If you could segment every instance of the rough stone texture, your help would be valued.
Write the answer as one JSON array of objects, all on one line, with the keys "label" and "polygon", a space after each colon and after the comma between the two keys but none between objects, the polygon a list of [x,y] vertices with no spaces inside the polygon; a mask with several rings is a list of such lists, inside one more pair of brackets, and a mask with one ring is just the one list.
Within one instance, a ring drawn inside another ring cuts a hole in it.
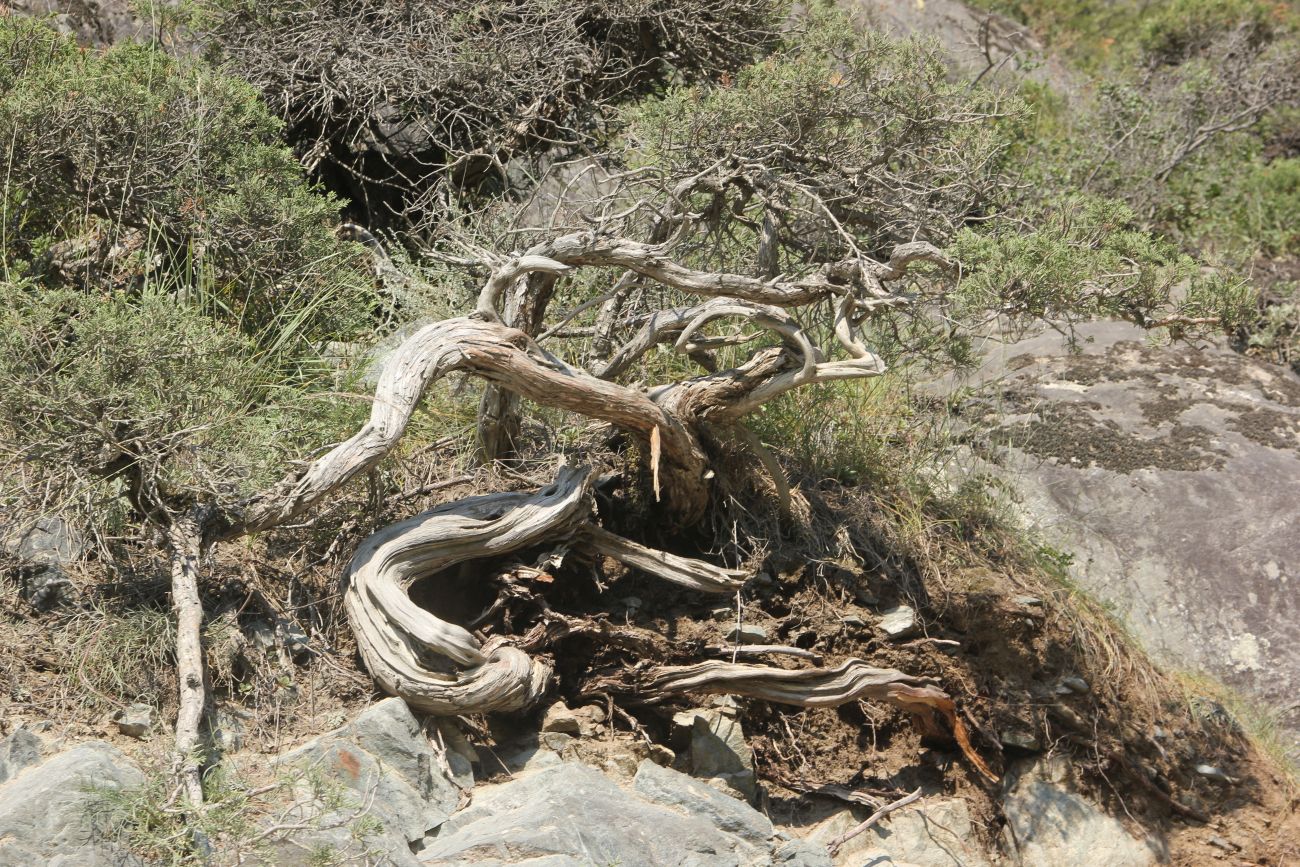
[{"label": "rough stone texture", "polygon": [[[131,862],[105,838],[103,812],[96,807],[103,802],[104,794],[141,785],[144,781],[142,773],[112,746],[93,740],[56,755],[38,764],[30,764],[0,786],[0,867],[29,867],[61,859],[64,864],[90,865]],[[17,749],[26,758],[30,743],[23,739]],[[13,743],[12,735],[5,743]]]},{"label": "rough stone texture", "polygon": [[909,605],[900,605],[887,611],[883,612],[878,625],[891,639],[900,640],[912,636],[917,630],[916,611]]},{"label": "rough stone texture", "polygon": [[1074,791],[1067,760],[1059,757],[1049,760],[1029,761],[1014,767],[1008,776],[1003,805],[1008,824],[1003,838],[1010,863],[1031,867],[1050,864],[1067,864],[1079,867],[1145,867],[1166,861],[1169,855],[1161,842],[1153,838],[1139,839],[1130,834],[1122,823]]},{"label": "rough stone texture", "polygon": [[900,37],[919,36],[938,41],[953,64],[964,70],[979,72],[988,66],[987,50],[995,65],[988,76],[1024,76],[1049,84],[1059,93],[1070,95],[1080,90],[1075,74],[1058,58],[1046,53],[1041,45],[1025,27],[1004,16],[972,8],[959,0],[840,0],[840,5],[847,9],[864,13],[872,24],[884,31]]},{"label": "rough stone texture", "polygon": [[[140,13],[138,5],[128,0],[9,0],[7,5],[18,14],[49,20],[52,26],[60,32],[75,37],[80,44],[90,46],[102,46],[135,39],[148,39],[155,31],[147,16]],[[176,6],[175,0],[162,0],[161,6]]]},{"label": "rough stone texture", "polygon": [[[912,807],[906,807],[888,816],[878,824],[844,844],[832,860],[835,867],[856,867],[912,864],[918,867],[986,867],[990,864],[978,839],[965,801],[958,799],[927,799]],[[807,837],[807,841],[824,846],[839,836],[855,827],[868,816],[870,811],[865,809],[842,810],[817,826]],[[1069,862],[1042,861],[1043,865]]]},{"label": "rough stone texture", "polygon": [[768,641],[768,633],[764,627],[754,624],[743,624],[730,628],[725,638],[729,642],[740,644],[762,644]]},{"label": "rough stone texture", "polygon": [[[775,867],[833,867],[833,863],[824,846],[800,840],[793,840],[780,845],[773,854],[772,863]],[[880,867],[880,865],[872,865],[872,867]]]},{"label": "rough stone texture", "polygon": [[[704,816],[696,816],[647,802],[614,784],[599,772],[579,763],[567,762],[499,786],[479,789],[471,805],[448,820],[418,858],[425,864],[454,865],[598,865],[617,864],[621,867],[718,867],[771,864],[770,849],[725,832]],[[690,785],[690,779],[676,774],[679,784]],[[750,827],[756,820],[740,823]]]},{"label": "rough stone texture", "polygon": [[[410,861],[408,843],[420,844],[431,830],[436,829],[457,806],[460,790],[450,778],[453,774],[402,700],[394,697],[373,705],[350,723],[280,757],[280,765],[302,768],[308,776],[323,776],[326,785],[338,786],[353,793],[349,800],[351,816],[336,816],[330,824],[338,826],[331,836],[346,835],[346,825],[365,815],[378,820],[389,840],[374,840],[371,846],[387,852],[398,864]],[[305,782],[299,786],[300,802],[298,808],[303,815],[317,815],[321,809],[311,785]]]},{"label": "rough stone texture", "polygon": [[753,769],[752,752],[746,740],[740,720],[730,707],[690,709],[674,715],[674,724],[689,731],[689,748],[692,773],[697,777],[718,779],[748,798],[752,798],[756,789],[756,779]]},{"label": "rough stone texture", "polygon": [[25,768],[38,763],[42,752],[40,739],[30,731],[20,728],[0,741],[0,785],[16,776]]},{"label": "rough stone texture", "polygon": [[114,715],[113,720],[122,734],[142,740],[147,739],[152,735],[154,716],[154,709],[149,705],[141,703],[136,703],[120,710]]},{"label": "rough stone texture", "polygon": [[1202,669],[1274,705],[1292,705],[1283,722],[1300,748],[1300,709],[1293,704],[1300,687],[1300,501],[1300,379],[1292,372],[1219,348],[1151,347],[1136,329],[1122,324],[1096,323],[1081,327],[1080,354],[1070,355],[1057,335],[1043,336],[1001,348],[991,356],[977,378],[986,383],[998,380],[998,397],[969,402],[965,414],[999,423],[997,432],[979,453],[976,469],[994,469],[1016,486],[1026,518],[1056,547],[1073,554],[1072,578],[1112,605],[1155,657],[1174,666]]},{"label": "rough stone texture", "polygon": [[632,788],[643,798],[653,803],[683,811],[688,815],[705,819],[721,830],[756,844],[763,844],[773,836],[773,826],[767,818],[739,800],[673,770],[661,767],[647,758],[639,764]]}]

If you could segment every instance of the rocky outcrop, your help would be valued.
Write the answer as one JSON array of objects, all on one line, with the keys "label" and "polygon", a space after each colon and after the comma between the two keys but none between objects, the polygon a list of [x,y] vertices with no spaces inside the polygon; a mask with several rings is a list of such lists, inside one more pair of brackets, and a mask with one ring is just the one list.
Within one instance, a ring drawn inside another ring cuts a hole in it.
[{"label": "rocky outcrop", "polygon": [[110,794],[141,785],[143,774],[117,750],[103,742],[89,741],[41,761],[39,739],[21,729],[0,742],[0,867],[30,867],[34,865],[59,865],[63,867],[91,867],[139,863],[117,846],[107,826],[103,805]]},{"label": "rocky outcrop", "polygon": [[[80,44],[88,46],[103,46],[131,40],[147,40],[155,34],[155,24],[147,14],[143,14],[138,5],[126,0],[13,0],[7,4],[15,13],[48,20],[55,29],[76,39]],[[159,9],[177,6],[174,0],[160,0]]]},{"label": "rocky outcrop", "polygon": [[622,867],[667,867],[671,865],[758,865],[771,863],[772,851],[786,841],[773,840],[771,822],[742,802],[647,760],[641,764],[631,790],[621,788],[594,768],[566,761],[503,785],[478,790],[470,807],[453,816],[419,857],[422,863],[444,865],[501,865],[514,864],[595,865],[618,864]]},{"label": "rocky outcrop", "polygon": [[1079,793],[1075,786],[1068,761],[1058,758],[1021,762],[1007,777],[1003,806],[1007,822],[1004,832],[1004,844],[1010,864],[1031,867],[1050,864],[1093,865],[1112,867],[1146,867],[1167,861],[1168,853],[1160,840],[1131,834],[1119,820],[1109,815]]},{"label": "rocky outcrop", "polygon": [[[938,798],[925,800],[915,809],[904,809],[890,815],[888,820],[853,838],[840,847],[832,863],[837,867],[855,867],[866,864],[881,867],[913,865],[917,867],[989,867],[990,861],[976,832],[966,803],[960,799]],[[825,846],[857,826],[869,811],[843,810],[826,819],[807,836],[808,842]]]},{"label": "rocky outcrop", "polygon": [[1079,90],[1076,75],[1059,59],[1047,53],[1028,28],[1003,15],[976,8],[956,0],[839,0],[843,8],[862,14],[872,26],[897,37],[918,37],[937,40],[955,65],[968,72],[986,76],[1024,76],[1049,85],[1059,93],[1069,95]]},{"label": "rocky outcrop", "polygon": [[366,857],[393,864],[414,864],[412,851],[421,849],[427,837],[451,815],[460,800],[461,788],[456,782],[461,756],[434,745],[401,698],[389,698],[370,707],[348,725],[324,735],[280,757],[277,763],[285,774],[300,774],[296,788],[298,800],[288,813],[294,824],[315,826],[313,830],[296,834],[276,850],[276,864],[298,863],[311,850],[327,850],[339,857]]},{"label": "rocky outcrop", "polygon": [[1279,708],[1292,732],[1300,731],[1300,596],[1300,483],[1300,379],[1293,373],[1220,348],[1154,347],[1135,328],[1110,322],[1082,325],[1078,353],[1068,352],[1057,335],[1043,336],[998,349],[976,378],[985,385],[996,384],[996,397],[967,402],[964,413],[996,427],[992,439],[976,450],[980,465],[1013,482],[1027,520],[1055,547],[1073,555],[1072,578],[1113,607],[1152,654],[1169,665],[1203,670]]}]

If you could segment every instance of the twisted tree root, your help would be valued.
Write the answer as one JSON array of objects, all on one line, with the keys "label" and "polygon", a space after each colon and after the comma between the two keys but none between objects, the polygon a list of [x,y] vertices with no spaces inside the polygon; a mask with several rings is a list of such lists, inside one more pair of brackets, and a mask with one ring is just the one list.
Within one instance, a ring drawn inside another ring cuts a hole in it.
[{"label": "twisted tree root", "polygon": [[689,666],[659,668],[652,671],[648,689],[665,694],[687,693],[731,694],[804,707],[830,707],[861,699],[869,699],[897,707],[908,713],[923,733],[937,733],[934,719],[936,715],[944,721],[967,759],[989,781],[996,782],[998,778],[974,750],[951,697],[924,679],[892,669],[873,668],[860,659],[850,658],[836,667],[792,670],[719,661],[708,661]]}]

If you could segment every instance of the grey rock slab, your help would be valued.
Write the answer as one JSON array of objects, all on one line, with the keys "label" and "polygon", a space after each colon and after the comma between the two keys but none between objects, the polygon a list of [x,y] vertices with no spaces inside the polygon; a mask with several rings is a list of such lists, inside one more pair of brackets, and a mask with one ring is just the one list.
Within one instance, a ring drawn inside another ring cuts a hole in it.
[{"label": "grey rock slab", "polygon": [[648,802],[620,788],[596,770],[577,763],[565,763],[498,786],[480,789],[471,805],[450,819],[418,857],[423,863],[443,865],[522,864],[554,863],[536,859],[566,857],[588,866],[616,864],[622,867],[681,867],[685,865],[720,867],[770,863],[766,848],[758,849],[714,826],[706,817],[689,816]]},{"label": "grey rock slab", "polygon": [[280,757],[280,764],[302,767],[307,773],[323,774],[327,780],[353,792],[357,803],[370,803],[372,813],[383,822],[387,831],[401,834],[406,841],[417,842],[449,816],[459,801],[459,788],[450,778],[441,758],[403,701],[392,697],[370,707],[351,722]]},{"label": "grey rock slab", "polygon": [[19,728],[0,741],[0,785],[14,777],[26,767],[37,764],[41,760],[42,748],[41,740],[36,735],[24,728]]},{"label": "grey rock slab", "polygon": [[632,786],[639,796],[650,802],[683,811],[689,815],[705,818],[720,829],[756,844],[765,844],[773,835],[773,826],[768,818],[743,802],[676,771],[661,767],[647,758],[639,764]]},{"label": "grey rock slab", "polygon": [[1011,484],[1027,525],[1054,547],[1072,556],[1070,579],[1112,606],[1152,656],[1171,666],[1202,670],[1280,710],[1293,747],[1300,749],[1300,648],[1300,445],[1300,378],[1294,372],[1217,347],[1155,347],[1133,326],[1102,322],[1081,325],[1077,352],[1070,352],[1057,335],[1044,335],[996,349],[974,379],[995,389],[998,403],[985,410],[994,430],[985,459],[974,459],[972,472],[990,473]]},{"label": "grey rock slab", "polygon": [[107,794],[143,785],[143,775],[123,754],[107,744],[91,740],[23,770],[0,787],[0,866],[42,864],[52,857],[82,849],[88,857],[116,857],[115,848],[106,840],[105,799]]},{"label": "grey rock slab", "polygon": [[[835,867],[861,867],[865,865],[916,865],[920,867],[989,867],[990,863],[973,825],[966,802],[958,798],[942,799],[927,798],[912,807],[904,807],[843,845],[831,861]],[[824,846],[856,826],[868,816],[870,810],[842,810],[818,825],[806,838],[807,842]],[[1041,862],[1042,866],[1059,862]]]},{"label": "grey rock slab", "polygon": [[692,775],[705,778],[722,778],[748,798],[755,793],[752,752],[746,740],[741,722],[730,707],[689,710],[675,715],[673,719],[677,726],[688,727]]},{"label": "grey rock slab", "polygon": [[773,852],[772,861],[773,867],[835,867],[827,851],[826,847],[800,840],[783,843]]},{"label": "grey rock slab", "polygon": [[1011,770],[1002,804],[1007,823],[1004,839],[1010,863],[1027,867],[1050,864],[1068,864],[1080,867],[1145,867],[1168,860],[1164,844],[1156,838],[1139,839],[1130,834],[1122,823],[1076,790],[1067,762],[1058,758],[1021,763]]}]

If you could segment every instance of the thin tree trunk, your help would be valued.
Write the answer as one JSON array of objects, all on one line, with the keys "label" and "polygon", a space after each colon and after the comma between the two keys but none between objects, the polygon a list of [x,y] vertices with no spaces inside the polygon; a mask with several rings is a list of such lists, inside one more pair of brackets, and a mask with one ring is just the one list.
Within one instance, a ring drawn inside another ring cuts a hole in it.
[{"label": "thin tree trunk", "polygon": [[176,618],[176,651],[179,706],[175,731],[174,772],[191,807],[199,807],[203,801],[201,778],[202,760],[199,749],[199,732],[207,704],[208,694],[201,635],[203,613],[198,589],[197,572],[202,536],[201,525],[196,515],[190,514],[173,521],[167,532],[171,552],[172,602]]}]

